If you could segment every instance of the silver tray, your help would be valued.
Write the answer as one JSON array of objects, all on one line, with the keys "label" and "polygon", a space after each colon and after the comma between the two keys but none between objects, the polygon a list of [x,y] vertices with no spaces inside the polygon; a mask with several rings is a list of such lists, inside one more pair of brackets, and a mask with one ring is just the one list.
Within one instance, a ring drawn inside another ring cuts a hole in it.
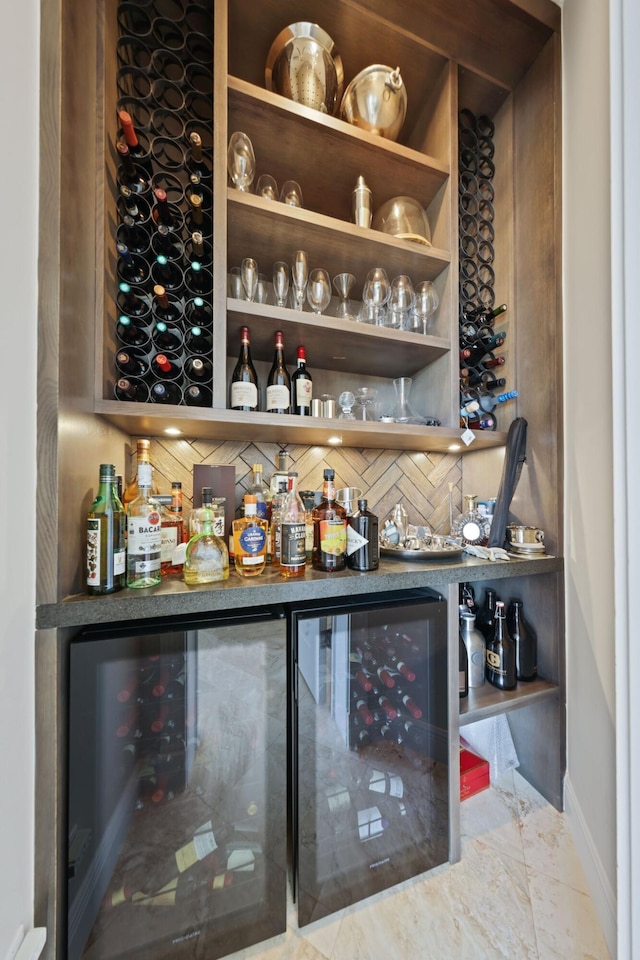
[{"label": "silver tray", "polygon": [[462,546],[452,544],[446,546],[420,550],[397,547],[380,546],[380,555],[411,561],[428,561],[455,560],[460,558],[464,552]]}]

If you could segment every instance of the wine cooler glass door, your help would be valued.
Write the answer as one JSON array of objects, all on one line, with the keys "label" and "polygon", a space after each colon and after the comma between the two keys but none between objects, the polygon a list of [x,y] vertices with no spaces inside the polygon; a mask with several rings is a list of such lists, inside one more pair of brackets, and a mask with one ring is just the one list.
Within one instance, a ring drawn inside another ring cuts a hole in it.
[{"label": "wine cooler glass door", "polygon": [[418,600],[301,612],[294,616],[297,681],[297,730],[295,827],[299,924],[305,925],[448,860],[449,833],[446,603],[422,597]]},{"label": "wine cooler glass door", "polygon": [[243,615],[241,625],[214,624],[166,632],[108,636],[71,642],[70,656],[69,757],[68,960],[218,958],[286,930],[286,716],[286,638],[282,620],[249,623]]}]

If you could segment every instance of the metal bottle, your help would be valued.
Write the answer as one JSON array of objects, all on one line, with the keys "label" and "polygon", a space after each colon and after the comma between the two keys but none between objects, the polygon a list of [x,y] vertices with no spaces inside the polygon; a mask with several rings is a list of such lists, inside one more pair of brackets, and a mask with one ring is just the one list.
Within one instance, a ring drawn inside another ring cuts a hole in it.
[{"label": "metal bottle", "polygon": [[469,688],[481,687],[485,682],[485,640],[480,630],[476,628],[475,623],[476,618],[469,609],[465,608],[460,610],[460,633],[467,650],[469,677]]}]

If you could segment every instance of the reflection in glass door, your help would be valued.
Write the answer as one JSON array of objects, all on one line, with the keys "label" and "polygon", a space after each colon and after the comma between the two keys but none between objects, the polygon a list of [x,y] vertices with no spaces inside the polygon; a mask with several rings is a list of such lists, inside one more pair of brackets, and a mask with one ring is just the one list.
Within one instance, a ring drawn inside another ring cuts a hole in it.
[{"label": "reflection in glass door", "polygon": [[298,919],[302,926],[447,860],[449,831],[446,603],[423,596],[374,605],[306,610],[293,614],[297,670],[297,764],[296,803]]}]

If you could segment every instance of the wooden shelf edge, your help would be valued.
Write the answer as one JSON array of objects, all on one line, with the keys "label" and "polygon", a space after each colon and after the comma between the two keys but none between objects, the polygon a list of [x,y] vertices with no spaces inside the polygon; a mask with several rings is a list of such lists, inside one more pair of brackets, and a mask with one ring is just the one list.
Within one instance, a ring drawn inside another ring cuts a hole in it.
[{"label": "wooden shelf edge", "polygon": [[503,432],[479,431],[471,448],[466,448],[460,439],[461,429],[455,428],[403,425],[400,432],[397,424],[350,422],[333,419],[302,418],[291,415],[275,416],[263,413],[245,413],[219,409],[97,400],[94,411],[131,436],[163,436],[168,431],[177,431],[181,437],[222,440],[254,440],[258,437],[267,442],[297,443],[312,445],[404,450],[463,454],[468,449],[474,450],[505,446],[507,434]]},{"label": "wooden shelf edge", "polygon": [[530,705],[539,700],[558,696],[560,691],[559,685],[542,679],[537,679],[530,683],[520,683],[513,691],[501,691],[487,683],[482,687],[469,690],[468,699],[460,703],[460,713],[459,722],[461,727],[479,720],[502,714]]},{"label": "wooden shelf edge", "polygon": [[300,118],[331,130],[343,137],[347,141],[357,141],[368,146],[372,145],[396,159],[411,163],[441,177],[443,184],[449,175],[449,165],[411,148],[382,137],[367,132],[344,121],[337,117],[329,116],[278,94],[260,87],[234,76],[228,76],[228,90],[257,101],[283,113],[289,114],[293,119]]}]

